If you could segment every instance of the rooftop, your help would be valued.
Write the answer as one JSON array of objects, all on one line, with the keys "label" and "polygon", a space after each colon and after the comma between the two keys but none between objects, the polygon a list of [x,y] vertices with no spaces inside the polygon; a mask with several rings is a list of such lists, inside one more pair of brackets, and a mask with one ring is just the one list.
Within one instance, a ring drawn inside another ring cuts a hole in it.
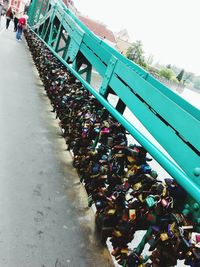
[{"label": "rooftop", "polygon": [[81,21],[94,33],[101,38],[104,39],[104,38],[113,43],[116,43],[115,37],[112,31],[107,28],[106,25],[103,24],[99,22],[89,18],[80,14],[78,16]]}]

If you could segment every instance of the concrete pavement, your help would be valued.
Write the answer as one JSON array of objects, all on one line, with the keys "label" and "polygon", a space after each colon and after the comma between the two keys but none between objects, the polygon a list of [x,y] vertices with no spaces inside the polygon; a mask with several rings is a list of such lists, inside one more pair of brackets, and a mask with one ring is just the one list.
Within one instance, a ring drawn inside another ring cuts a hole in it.
[{"label": "concrete pavement", "polygon": [[25,41],[16,42],[12,21],[9,30],[2,28],[5,24],[4,18],[1,23],[0,36],[0,267],[7,267],[91,267],[104,267],[113,266],[108,251],[102,246],[98,240],[94,224],[94,214],[87,206],[87,198],[84,189],[80,184],[76,173],[71,164],[72,158],[66,150],[65,142],[60,136],[60,131],[54,114],[50,112],[51,107],[38,77]]}]

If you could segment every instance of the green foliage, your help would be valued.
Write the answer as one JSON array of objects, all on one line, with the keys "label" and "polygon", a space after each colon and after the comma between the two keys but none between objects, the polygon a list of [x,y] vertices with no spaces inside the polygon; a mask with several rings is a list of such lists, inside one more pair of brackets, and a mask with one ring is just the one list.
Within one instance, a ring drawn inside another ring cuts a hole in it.
[{"label": "green foliage", "polygon": [[145,61],[144,55],[144,51],[143,50],[141,41],[135,41],[137,42],[133,42],[131,46],[128,49],[126,54],[127,58],[133,61],[137,64],[145,68],[146,66],[147,68],[147,65]]},{"label": "green foliage", "polygon": [[163,77],[169,80],[174,80],[175,76],[174,72],[172,72],[174,71],[168,68],[164,68],[162,69],[161,69],[159,73],[161,77]]},{"label": "green foliage", "polygon": [[149,73],[155,76],[159,76],[159,69],[152,66],[148,65],[147,71],[148,69]]},{"label": "green foliage", "polygon": [[184,69],[183,68],[177,76],[176,78],[180,83],[183,78],[184,73]]},{"label": "green foliage", "polygon": [[171,79],[171,81],[176,82],[174,83],[178,83],[178,81],[175,76],[174,74]]},{"label": "green foliage", "polygon": [[153,63],[154,58],[152,54],[151,53],[148,57],[147,59],[146,57],[146,62],[148,65],[152,65]]},{"label": "green foliage", "polygon": [[174,65],[168,64],[164,67],[164,66],[157,63],[154,68],[152,65],[153,61],[153,56],[151,55],[146,59],[145,60],[144,53],[142,43],[140,40],[136,40],[138,41],[133,42],[131,46],[128,49],[126,54],[127,58],[133,61],[148,71],[149,73],[158,78],[159,76],[174,82],[178,84],[179,82],[183,85],[193,87],[200,90],[200,76],[196,77],[194,73],[185,71],[185,70],[178,67]]}]

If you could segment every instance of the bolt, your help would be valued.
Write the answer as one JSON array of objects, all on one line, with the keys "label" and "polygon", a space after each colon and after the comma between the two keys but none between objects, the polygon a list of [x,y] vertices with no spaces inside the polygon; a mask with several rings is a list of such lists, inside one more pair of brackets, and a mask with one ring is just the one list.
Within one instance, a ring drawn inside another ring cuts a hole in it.
[{"label": "bolt", "polygon": [[196,211],[199,210],[199,204],[198,203],[194,203],[193,205],[193,209]]},{"label": "bolt", "polygon": [[187,209],[191,208],[190,207],[190,205],[189,204],[185,204],[184,208]]},{"label": "bolt", "polygon": [[188,216],[190,212],[190,210],[188,209],[184,209],[182,212],[182,213],[184,216]]},{"label": "bolt", "polygon": [[194,170],[194,175],[198,177],[199,175],[200,177],[200,168],[198,167],[197,166]]}]

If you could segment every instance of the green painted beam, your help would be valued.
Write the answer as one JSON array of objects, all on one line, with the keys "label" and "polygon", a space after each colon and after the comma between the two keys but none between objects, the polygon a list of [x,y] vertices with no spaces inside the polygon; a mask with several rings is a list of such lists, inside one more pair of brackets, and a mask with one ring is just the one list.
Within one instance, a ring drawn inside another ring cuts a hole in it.
[{"label": "green painted beam", "polygon": [[113,48],[96,36],[76,17],[73,13],[69,11],[63,3],[62,4],[63,8],[74,20],[88,35],[87,36],[94,41],[100,45],[102,50],[105,50],[106,52],[111,54],[118,58],[120,61],[124,63],[137,73],[139,75],[146,80],[153,86],[157,87],[161,92],[167,96],[173,101],[186,110],[194,116],[199,120],[200,118],[200,111],[194,107],[189,103],[180,97],[176,94],[175,94],[168,88],[163,84],[157,80],[151,75],[149,73],[133,62],[125,58]]},{"label": "green painted beam", "polygon": [[[42,40],[50,40],[48,47],[85,86],[108,110],[148,151],[177,181],[194,199],[200,203],[200,184],[199,180],[200,174],[200,140],[199,136],[200,130],[200,111],[180,97],[154,78],[146,71],[126,58],[95,35],[71,12],[67,8],[60,0],[50,0],[51,9],[55,11],[50,14],[50,11],[44,14],[37,23],[35,19],[36,13],[36,9],[41,0],[34,0],[31,6],[30,25],[35,32],[40,26],[47,27],[46,31],[43,29],[41,34]],[[179,168],[165,156],[130,123],[124,118],[123,112],[126,105],[132,112],[167,151],[177,163]],[[58,18],[60,25],[56,26],[61,30],[61,26],[67,33],[70,41],[65,43],[63,48],[64,52],[62,56],[59,55],[58,41],[61,35],[54,37],[54,27],[52,26],[54,17]],[[89,64],[87,76],[87,81],[82,78],[76,68],[76,59],[81,52]],[[92,68],[94,68],[103,79],[99,93],[90,85]],[[107,100],[108,90],[110,87],[119,98],[119,113]],[[72,68],[66,61],[73,63]],[[48,25],[44,22],[49,19]],[[56,44],[52,46],[53,39]],[[114,64],[111,63],[114,58]]]},{"label": "green painted beam", "polygon": [[[117,76],[113,76],[110,82],[110,86],[119,97],[139,120],[152,135],[155,138],[177,163],[187,174],[196,184],[200,185],[200,180],[194,174],[194,169],[199,166],[199,156],[192,151],[190,147],[184,142],[180,138],[173,129],[163,122],[157,115],[154,111],[152,111],[146,103],[141,104],[141,100],[138,94],[133,94],[131,90],[127,90],[127,86],[118,79]],[[192,158],[192,160],[188,160],[188,158]]]},{"label": "green painted beam", "polygon": [[136,93],[142,98],[144,102],[150,106],[153,111],[159,114],[162,118],[164,120],[172,127],[188,142],[192,145],[200,152],[200,138],[198,138],[199,134],[200,125],[200,121],[185,110],[184,110],[170,99],[158,89],[147,82],[134,72],[122,62],[118,61],[114,71],[117,76],[122,80]]}]

